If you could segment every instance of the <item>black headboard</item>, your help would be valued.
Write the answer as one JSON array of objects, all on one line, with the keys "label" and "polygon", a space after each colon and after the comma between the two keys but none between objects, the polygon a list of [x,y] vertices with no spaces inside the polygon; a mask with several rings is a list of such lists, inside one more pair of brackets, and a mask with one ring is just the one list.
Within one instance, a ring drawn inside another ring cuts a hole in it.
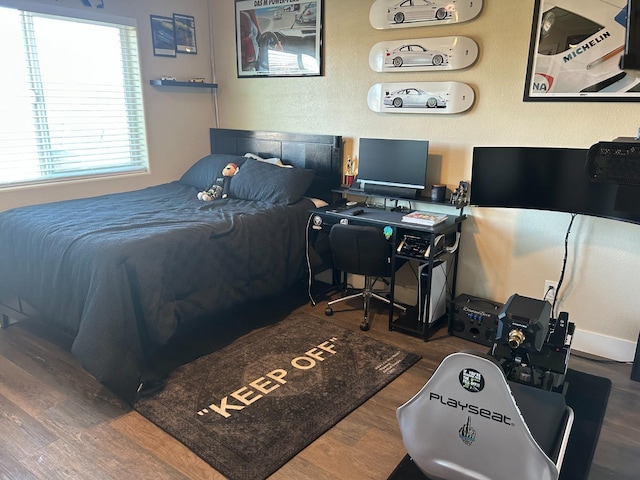
[{"label": "black headboard", "polygon": [[331,190],[339,187],[342,180],[342,136],[290,133],[213,128],[210,132],[211,153],[222,153],[240,155],[251,153],[267,158],[278,157],[284,163],[300,168],[314,169],[316,173],[315,178],[306,195],[311,197],[320,198],[326,201],[331,202]]}]

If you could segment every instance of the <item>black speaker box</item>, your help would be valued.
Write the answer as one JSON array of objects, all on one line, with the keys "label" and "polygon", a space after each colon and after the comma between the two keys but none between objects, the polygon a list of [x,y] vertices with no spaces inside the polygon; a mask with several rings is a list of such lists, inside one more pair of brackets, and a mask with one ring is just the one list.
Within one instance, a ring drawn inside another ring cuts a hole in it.
[{"label": "black speaker box", "polygon": [[618,185],[640,186],[640,140],[629,138],[621,137],[611,142],[599,142],[591,146],[587,153],[585,165],[586,172],[589,179],[596,182]]},{"label": "black speaker box", "polygon": [[504,304],[465,294],[461,294],[452,301],[450,310],[448,330],[450,335],[456,336],[467,340],[487,346],[492,346],[496,338],[498,319],[498,315]]}]

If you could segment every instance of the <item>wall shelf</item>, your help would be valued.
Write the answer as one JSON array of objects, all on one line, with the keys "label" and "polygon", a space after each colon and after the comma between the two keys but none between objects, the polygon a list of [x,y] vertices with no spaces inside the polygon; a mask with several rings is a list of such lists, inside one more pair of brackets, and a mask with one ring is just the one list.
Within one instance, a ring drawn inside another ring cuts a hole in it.
[{"label": "wall shelf", "polygon": [[169,80],[155,79],[150,80],[150,84],[156,86],[184,87],[203,88],[217,88],[219,84],[213,83],[198,82],[180,81]]}]

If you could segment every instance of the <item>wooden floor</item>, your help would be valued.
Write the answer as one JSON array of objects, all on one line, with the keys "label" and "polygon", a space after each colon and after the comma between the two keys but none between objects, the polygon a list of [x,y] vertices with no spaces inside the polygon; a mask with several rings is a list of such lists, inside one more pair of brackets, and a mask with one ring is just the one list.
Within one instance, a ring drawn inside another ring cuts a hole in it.
[{"label": "wooden floor", "polygon": [[[0,332],[0,479],[220,479],[225,478],[182,445],[114,397],[82,369],[68,351],[68,345],[41,332],[33,322],[23,322]],[[369,332],[360,332],[361,310],[337,312],[331,317],[325,317],[323,302],[314,307],[308,302],[297,309],[422,355],[420,361],[296,456],[270,478],[277,480],[370,479],[386,479],[405,454],[395,418],[395,409],[420,389],[446,354],[469,348],[485,348],[447,335],[446,329],[438,331],[429,342],[387,329],[386,309],[379,310]],[[640,479],[640,383],[629,380],[631,365],[604,363],[572,357],[569,367],[610,378],[614,384],[589,479]]]}]

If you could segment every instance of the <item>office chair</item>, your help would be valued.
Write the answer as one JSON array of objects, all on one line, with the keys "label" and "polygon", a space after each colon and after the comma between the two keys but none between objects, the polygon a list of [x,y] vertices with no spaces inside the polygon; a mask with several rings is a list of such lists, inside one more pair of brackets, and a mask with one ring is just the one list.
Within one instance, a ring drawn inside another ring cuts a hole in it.
[{"label": "office chair", "polygon": [[396,413],[405,447],[413,462],[428,479],[473,480],[557,480],[573,422],[573,411],[566,404],[561,394],[526,385],[508,382],[500,365],[490,356],[475,352],[458,352],[446,357],[423,388],[410,400],[398,408]]},{"label": "office chair", "polygon": [[[347,296],[328,302],[325,313],[329,317],[333,314],[332,305],[358,297],[363,297],[364,305],[364,319],[360,328],[365,331],[370,329],[370,317],[369,313],[370,301],[372,297],[391,305],[391,301],[379,295],[372,290],[373,285],[378,277],[388,277],[392,275],[390,262],[391,248],[380,228],[345,224],[336,224],[330,229],[329,242],[332,255],[333,267],[344,272],[364,276],[364,289],[359,293]],[[393,302],[393,306],[405,311],[404,307]]]}]

